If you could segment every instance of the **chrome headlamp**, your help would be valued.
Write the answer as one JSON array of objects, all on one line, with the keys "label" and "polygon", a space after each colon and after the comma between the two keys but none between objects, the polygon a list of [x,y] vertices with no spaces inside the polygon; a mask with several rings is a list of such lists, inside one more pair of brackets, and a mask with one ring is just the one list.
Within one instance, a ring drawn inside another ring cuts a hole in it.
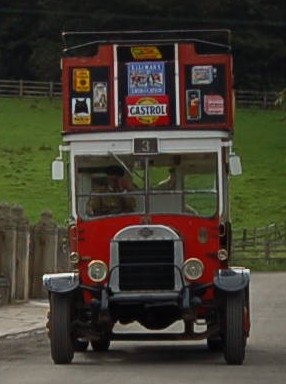
[{"label": "chrome headlamp", "polygon": [[107,276],[108,270],[107,266],[103,261],[99,260],[92,260],[88,265],[88,275],[91,280],[95,282],[102,282]]},{"label": "chrome headlamp", "polygon": [[184,262],[183,269],[183,273],[186,279],[191,280],[196,280],[200,278],[203,274],[204,270],[204,265],[201,260],[200,260],[196,258],[190,258]]}]

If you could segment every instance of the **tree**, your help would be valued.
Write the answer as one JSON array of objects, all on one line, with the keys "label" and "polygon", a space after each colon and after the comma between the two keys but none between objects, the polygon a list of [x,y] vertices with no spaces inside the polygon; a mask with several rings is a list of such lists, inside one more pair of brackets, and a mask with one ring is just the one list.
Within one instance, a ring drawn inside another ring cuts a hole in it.
[{"label": "tree", "polygon": [[214,1],[204,0],[197,1],[191,0],[109,0],[104,2],[100,0],[43,0],[13,0],[1,0],[0,13],[0,77],[9,79],[50,80],[60,80],[59,60],[61,55],[61,31],[66,30],[118,30],[159,29],[220,29],[224,28],[231,29],[233,38],[234,69],[237,88],[264,90],[281,89],[286,82],[286,18],[286,0],[277,0],[273,2],[266,0],[241,0],[237,3],[230,0],[218,0]]}]

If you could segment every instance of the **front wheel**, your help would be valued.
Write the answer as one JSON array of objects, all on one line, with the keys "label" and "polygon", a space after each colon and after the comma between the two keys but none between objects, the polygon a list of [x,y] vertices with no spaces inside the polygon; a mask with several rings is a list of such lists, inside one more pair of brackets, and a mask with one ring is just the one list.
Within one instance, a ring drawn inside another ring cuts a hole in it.
[{"label": "front wheel", "polygon": [[50,302],[50,334],[51,352],[52,358],[55,364],[67,364],[71,363],[74,355],[74,351],[72,342],[71,331],[71,309],[70,296],[62,294],[51,293]]},{"label": "front wheel", "polygon": [[224,356],[227,364],[236,365],[240,365],[243,363],[245,355],[246,338],[245,329],[245,315],[244,317],[245,309],[245,295],[243,290],[238,292],[228,292],[226,298],[225,313],[224,346]]}]

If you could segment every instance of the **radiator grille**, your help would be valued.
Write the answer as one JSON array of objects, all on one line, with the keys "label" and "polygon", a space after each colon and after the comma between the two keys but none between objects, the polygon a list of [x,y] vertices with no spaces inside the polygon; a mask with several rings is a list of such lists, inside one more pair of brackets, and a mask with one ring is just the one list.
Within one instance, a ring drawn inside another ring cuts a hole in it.
[{"label": "radiator grille", "polygon": [[174,290],[174,241],[167,241],[125,241],[119,242],[119,289],[123,291],[142,290]]}]

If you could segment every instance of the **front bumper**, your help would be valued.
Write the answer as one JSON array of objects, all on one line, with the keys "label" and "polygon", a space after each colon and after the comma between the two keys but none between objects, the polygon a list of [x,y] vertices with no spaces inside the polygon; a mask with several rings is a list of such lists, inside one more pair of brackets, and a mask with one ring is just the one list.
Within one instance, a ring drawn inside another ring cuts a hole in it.
[{"label": "front bumper", "polygon": [[79,287],[79,282],[80,282],[78,273],[71,272],[69,273],[61,273],[47,274],[43,275],[43,286],[49,291],[55,293],[63,293],[61,294],[67,293],[73,291]]}]

